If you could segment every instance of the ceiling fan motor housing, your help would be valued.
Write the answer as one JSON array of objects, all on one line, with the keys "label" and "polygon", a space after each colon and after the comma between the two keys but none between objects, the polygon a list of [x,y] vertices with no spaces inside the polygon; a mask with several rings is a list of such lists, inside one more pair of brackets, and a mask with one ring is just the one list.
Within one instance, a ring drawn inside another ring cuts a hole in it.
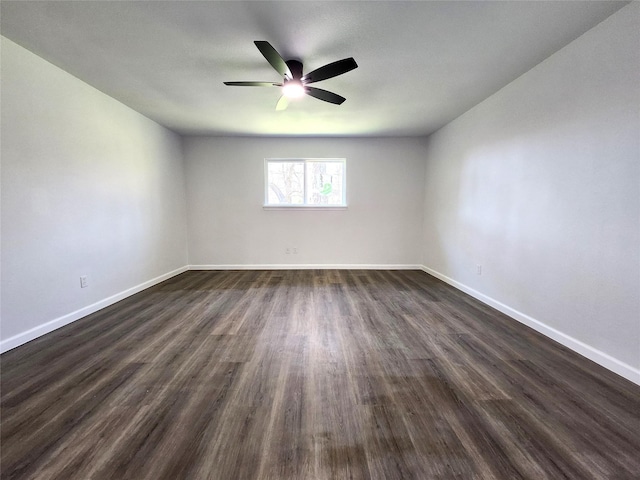
[{"label": "ceiling fan motor housing", "polygon": [[294,60],[289,60],[285,62],[289,68],[290,71],[292,75],[292,79],[295,80],[301,80],[303,75],[303,65],[300,61]]}]

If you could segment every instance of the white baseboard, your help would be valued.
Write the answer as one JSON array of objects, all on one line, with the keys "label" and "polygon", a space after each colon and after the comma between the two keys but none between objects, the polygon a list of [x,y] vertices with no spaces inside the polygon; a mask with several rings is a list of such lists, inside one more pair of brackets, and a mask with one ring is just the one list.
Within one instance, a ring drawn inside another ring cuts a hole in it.
[{"label": "white baseboard", "polygon": [[419,265],[399,264],[250,264],[228,265],[190,265],[189,270],[294,270],[317,269],[332,269],[371,270],[420,270],[423,268]]},{"label": "white baseboard", "polygon": [[617,359],[599,350],[517,310],[475,290],[443,274],[423,265],[419,268],[429,274],[462,291],[539,332],[581,355],[633,382],[640,385],[640,370]]},{"label": "white baseboard", "polygon": [[148,281],[133,287],[102,300],[52,320],[0,342],[0,353],[3,353],[75,321],[108,306],[188,270],[188,266],[185,266],[157,277]]}]

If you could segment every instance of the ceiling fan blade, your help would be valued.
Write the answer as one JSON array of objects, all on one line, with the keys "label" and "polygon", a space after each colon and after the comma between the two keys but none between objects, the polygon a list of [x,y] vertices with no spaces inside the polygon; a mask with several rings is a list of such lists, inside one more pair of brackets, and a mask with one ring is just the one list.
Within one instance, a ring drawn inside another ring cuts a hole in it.
[{"label": "ceiling fan blade", "polygon": [[305,92],[309,95],[318,99],[331,103],[339,105],[343,103],[346,99],[341,96],[329,91],[312,87],[305,87]]},{"label": "ceiling fan blade", "polygon": [[242,81],[238,82],[223,82],[225,85],[230,86],[281,86],[281,84],[279,84],[271,82],[261,82],[245,81]]},{"label": "ceiling fan blade", "polygon": [[282,95],[278,101],[276,105],[276,111],[280,111],[284,110],[288,107],[289,103],[289,98],[284,95]]},{"label": "ceiling fan blade", "polygon": [[340,75],[359,67],[351,56],[350,58],[342,59],[319,68],[307,74],[303,78],[303,82],[308,84],[320,81]]},{"label": "ceiling fan blade", "polygon": [[255,44],[265,58],[278,73],[282,76],[286,76],[289,78],[293,78],[292,74],[289,68],[286,63],[282,58],[280,54],[273,48],[269,42],[265,41],[254,41]]}]

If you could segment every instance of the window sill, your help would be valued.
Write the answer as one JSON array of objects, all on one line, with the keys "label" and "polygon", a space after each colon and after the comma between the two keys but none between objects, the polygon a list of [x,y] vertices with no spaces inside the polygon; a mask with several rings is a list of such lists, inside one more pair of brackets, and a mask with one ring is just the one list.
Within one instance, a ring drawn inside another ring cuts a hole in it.
[{"label": "window sill", "polygon": [[331,205],[327,206],[313,205],[263,205],[263,210],[321,210],[325,211],[338,210],[346,210],[349,208],[345,205]]}]

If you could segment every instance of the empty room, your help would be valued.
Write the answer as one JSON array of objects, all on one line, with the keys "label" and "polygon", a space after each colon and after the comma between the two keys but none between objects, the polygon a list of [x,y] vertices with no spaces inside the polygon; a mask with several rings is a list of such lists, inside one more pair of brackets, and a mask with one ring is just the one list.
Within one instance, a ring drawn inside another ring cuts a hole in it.
[{"label": "empty room", "polygon": [[143,480],[524,479],[640,479],[640,3],[624,1],[56,1],[2,0],[0,7],[1,58],[0,478],[10,480]]}]

